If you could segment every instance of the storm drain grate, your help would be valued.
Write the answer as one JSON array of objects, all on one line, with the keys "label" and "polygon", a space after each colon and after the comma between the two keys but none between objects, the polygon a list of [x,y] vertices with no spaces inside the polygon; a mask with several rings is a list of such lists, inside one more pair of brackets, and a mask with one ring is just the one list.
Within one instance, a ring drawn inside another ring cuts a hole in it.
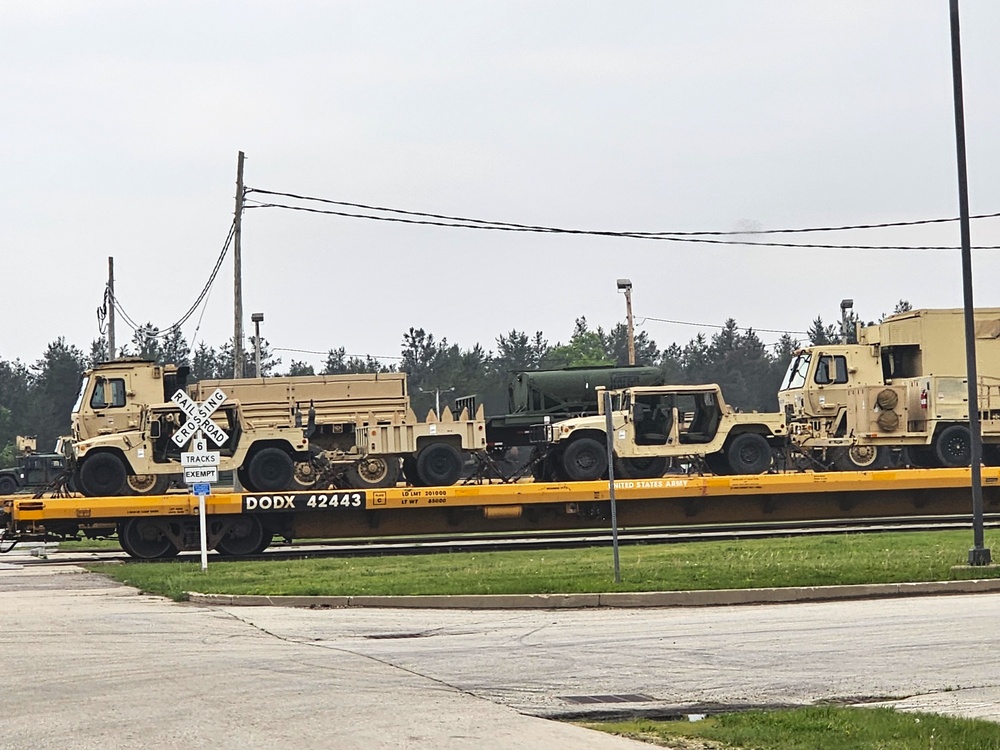
[{"label": "storm drain grate", "polygon": [[558,696],[565,702],[575,704],[600,704],[631,703],[650,702],[654,700],[651,696],[640,694],[611,694],[607,695]]}]

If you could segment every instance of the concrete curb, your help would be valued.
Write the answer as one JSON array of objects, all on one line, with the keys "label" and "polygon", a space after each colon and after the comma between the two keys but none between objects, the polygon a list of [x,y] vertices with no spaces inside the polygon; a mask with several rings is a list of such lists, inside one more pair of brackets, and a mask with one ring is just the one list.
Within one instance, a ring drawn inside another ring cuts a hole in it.
[{"label": "concrete curb", "polygon": [[975,580],[784,588],[748,589],[728,589],[709,591],[667,592],[636,592],[579,594],[412,596],[277,596],[188,593],[189,602],[209,606],[272,606],[310,608],[342,608],[365,607],[435,609],[519,609],[691,607],[827,601],[847,599],[888,598],[933,595],[1000,592],[1000,579],[973,579]]}]

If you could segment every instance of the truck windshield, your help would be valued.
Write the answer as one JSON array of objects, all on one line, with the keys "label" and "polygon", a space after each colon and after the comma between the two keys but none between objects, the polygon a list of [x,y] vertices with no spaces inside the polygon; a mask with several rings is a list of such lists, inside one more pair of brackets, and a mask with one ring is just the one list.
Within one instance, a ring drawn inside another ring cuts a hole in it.
[{"label": "truck windshield", "polygon": [[84,376],[78,395],[72,409],[72,413],[74,414],[78,413],[82,404],[84,396],[88,388],[90,380],[90,376]]},{"label": "truck windshield", "polygon": [[802,388],[804,385],[811,361],[811,352],[802,352],[793,357],[785,374],[782,380],[781,391]]}]

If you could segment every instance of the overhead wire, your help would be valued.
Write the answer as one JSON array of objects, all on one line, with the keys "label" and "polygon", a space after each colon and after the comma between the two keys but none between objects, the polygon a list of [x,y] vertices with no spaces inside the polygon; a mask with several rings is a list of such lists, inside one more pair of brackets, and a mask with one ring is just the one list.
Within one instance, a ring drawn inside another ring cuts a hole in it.
[{"label": "overhead wire", "polygon": [[[253,198],[244,208],[271,208],[384,222],[467,229],[594,236],[705,244],[817,249],[898,250],[958,250],[959,246],[943,245],[872,245],[816,243],[766,242],[761,241],[710,239],[707,235],[724,236],[818,232],[915,226],[958,221],[957,217],[821,227],[762,230],[751,229],[726,232],[718,231],[678,232],[649,232],[576,229],[478,219],[384,207],[253,188],[247,188],[247,196],[254,193],[279,196],[305,201],[396,214],[388,216],[292,205],[285,203],[263,202]],[[983,219],[1000,217],[1000,212],[976,215],[970,218]],[[974,246],[974,249],[1000,249],[1000,245]]]},{"label": "overhead wire", "polygon": [[[234,237],[236,224],[235,219],[231,225],[223,246],[207,281],[196,299],[179,320],[165,328],[157,328],[157,332],[149,338],[160,338],[169,335],[172,331],[177,330],[192,316],[211,289]],[[121,315],[124,322],[135,332],[143,328],[126,312],[116,295],[112,300],[114,307]],[[106,299],[111,295],[106,288]],[[199,328],[201,318],[199,318]]]}]

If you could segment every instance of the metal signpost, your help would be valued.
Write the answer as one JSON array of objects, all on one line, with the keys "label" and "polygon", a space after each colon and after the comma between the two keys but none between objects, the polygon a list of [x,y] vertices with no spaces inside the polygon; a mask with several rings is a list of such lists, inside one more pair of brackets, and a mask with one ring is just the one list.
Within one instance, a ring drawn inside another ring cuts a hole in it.
[{"label": "metal signpost", "polygon": [[187,416],[187,421],[173,434],[172,439],[180,448],[190,443],[190,450],[181,453],[181,463],[183,467],[185,482],[199,498],[199,519],[201,566],[202,571],[207,571],[207,542],[206,497],[210,492],[212,484],[218,482],[219,452],[207,450],[207,442],[201,434],[206,434],[219,448],[228,440],[228,436],[210,417],[226,401],[226,394],[218,388],[200,405],[192,399],[182,390],[178,390],[171,399]]},{"label": "metal signpost", "polygon": [[612,538],[614,571],[614,579],[616,584],[621,584],[618,536],[618,530],[614,470],[614,454],[613,450],[614,430],[612,415],[612,403],[611,392],[604,390],[604,407],[606,419],[606,426],[608,465],[609,489],[611,512]]}]

